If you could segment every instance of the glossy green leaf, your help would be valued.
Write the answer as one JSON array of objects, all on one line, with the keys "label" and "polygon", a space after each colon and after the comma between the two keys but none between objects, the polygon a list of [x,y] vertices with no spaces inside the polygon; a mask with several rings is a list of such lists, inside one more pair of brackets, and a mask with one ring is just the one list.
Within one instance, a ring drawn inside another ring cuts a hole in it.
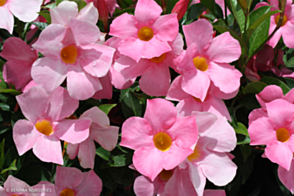
[{"label": "glossy green leaf", "polygon": [[33,22],[34,25],[41,30],[43,30],[49,25],[47,23],[41,22]]},{"label": "glossy green leaf", "polygon": [[290,89],[294,88],[294,79],[288,78],[283,78],[285,82],[285,83]]},{"label": "glossy green leaf", "polygon": [[285,83],[278,79],[270,77],[263,77],[260,81],[265,83],[269,85],[276,85],[280,87],[281,87],[282,90],[285,95],[288,91],[289,92],[290,89],[289,88]]},{"label": "glossy green leaf", "polygon": [[285,65],[287,67],[294,67],[294,57],[290,58],[287,62],[286,60]]},{"label": "glossy green leaf", "polygon": [[166,8],[166,12],[167,14],[171,13],[171,12],[175,5],[179,0],[165,0]]},{"label": "glossy green leaf", "polygon": [[243,93],[246,94],[250,93],[257,94],[261,92],[261,91],[268,85],[262,82],[256,81],[258,82],[252,82],[245,86],[244,90],[243,88]]},{"label": "glossy green leaf", "polygon": [[42,7],[45,8],[52,9],[56,7],[56,3],[52,3],[48,4]]},{"label": "glossy green leaf", "polygon": [[183,24],[187,25],[188,24],[192,23],[192,22],[197,20],[200,14],[204,12],[206,9],[206,7],[201,3],[196,3],[198,4],[193,4],[193,5],[189,7],[183,18],[182,23]]},{"label": "glossy green leaf", "polygon": [[5,138],[1,141],[0,146],[0,168],[1,170],[4,163],[5,154],[4,149],[5,142]]},{"label": "glossy green leaf", "polygon": [[249,136],[248,136],[237,134],[237,145],[246,144],[250,144],[250,140],[251,141]]},{"label": "glossy green leaf", "polygon": [[55,0],[56,6],[57,6],[63,1],[65,0]]},{"label": "glossy green leaf", "polygon": [[2,170],[1,173],[2,174],[6,173],[8,171],[13,170],[13,171],[17,170],[16,165],[16,158],[10,165],[8,168]]},{"label": "glossy green leaf", "polygon": [[0,93],[8,93],[14,95],[20,95],[21,93],[22,92],[12,89],[2,89],[2,91],[0,87]]},{"label": "glossy green leaf", "polygon": [[121,95],[120,99],[122,104],[122,108],[125,118],[128,118],[132,116],[142,116],[143,114],[143,105],[139,97],[137,97],[134,93],[129,90],[131,89],[126,89],[121,91]]},{"label": "glossy green leaf", "polygon": [[201,4],[202,2],[204,6],[208,8],[206,9],[209,9],[216,17],[215,6],[215,0],[200,0],[201,2]]},{"label": "glossy green leaf", "polygon": [[96,149],[96,154],[103,159],[107,161],[109,161],[111,155],[109,151],[105,150],[104,148],[100,146],[100,147]]},{"label": "glossy green leaf", "polygon": [[234,128],[236,133],[244,135],[249,136],[248,130],[247,129],[244,124],[243,124],[239,122],[237,123],[237,127]]},{"label": "glossy green leaf", "polygon": [[245,20],[245,16],[243,11],[239,5],[237,0],[230,0],[230,4],[231,6],[232,12],[236,19],[241,31],[241,33],[244,33]]},{"label": "glossy green leaf", "polygon": [[104,104],[97,107],[104,112],[104,113],[108,115],[108,114],[112,108],[113,108],[118,104]]}]

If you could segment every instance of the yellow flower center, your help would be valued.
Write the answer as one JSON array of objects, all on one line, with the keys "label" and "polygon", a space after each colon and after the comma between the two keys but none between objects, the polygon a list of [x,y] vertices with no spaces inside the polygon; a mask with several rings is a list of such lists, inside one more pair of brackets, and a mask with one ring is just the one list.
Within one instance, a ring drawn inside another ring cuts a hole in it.
[{"label": "yellow flower center", "polygon": [[61,51],[60,55],[63,61],[68,64],[72,64],[76,62],[76,60],[78,53],[76,46],[72,45],[65,47],[64,47]]},{"label": "yellow flower center", "polygon": [[191,161],[195,161],[196,160],[200,157],[201,153],[200,149],[197,147],[197,144],[194,149],[194,151],[190,156],[189,154],[188,159],[191,163]]},{"label": "yellow flower center", "polygon": [[154,143],[156,148],[164,152],[165,151],[169,150],[169,148],[170,148],[172,144],[172,140],[170,136],[166,133],[164,132],[160,132],[156,134],[155,135],[153,138]]},{"label": "yellow flower center", "polygon": [[277,130],[276,131],[277,140],[281,142],[285,142],[288,141],[291,135],[289,131],[285,128],[280,128]]},{"label": "yellow flower center", "polygon": [[5,0],[0,0],[0,6],[4,6],[5,5],[7,1]]},{"label": "yellow flower center", "polygon": [[143,41],[148,41],[153,38],[154,33],[153,32],[152,28],[148,27],[142,27],[138,32],[138,38]]},{"label": "yellow flower center", "polygon": [[71,189],[68,188],[64,189],[62,192],[61,190],[60,196],[75,196],[75,192]]},{"label": "yellow flower center", "polygon": [[150,60],[151,62],[156,63],[160,63],[164,61],[166,57],[166,53],[162,54],[162,55],[158,57],[154,57],[151,59]]},{"label": "yellow flower center", "polygon": [[208,64],[206,58],[197,56],[198,57],[193,58],[193,62],[196,68],[201,71],[205,71],[207,70],[209,65]]},{"label": "yellow flower center", "polygon": [[168,181],[171,177],[173,174],[172,170],[165,170],[163,169],[160,173],[159,175],[162,180],[164,181]]},{"label": "yellow flower center", "polygon": [[52,134],[53,133],[53,129],[51,123],[49,121],[45,120],[40,120],[42,121],[38,121],[35,125],[35,128],[41,133],[48,136]]},{"label": "yellow flower center", "polygon": [[[283,19],[281,26],[284,26],[285,25],[287,21],[287,18],[284,14]],[[280,18],[280,14],[278,14],[275,18],[275,23],[278,24]]]}]

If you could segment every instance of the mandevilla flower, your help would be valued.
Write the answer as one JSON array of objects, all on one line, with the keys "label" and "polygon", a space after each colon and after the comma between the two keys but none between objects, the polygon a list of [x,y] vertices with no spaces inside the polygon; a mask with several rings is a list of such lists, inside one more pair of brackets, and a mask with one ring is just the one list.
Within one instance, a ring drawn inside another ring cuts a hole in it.
[{"label": "mandevilla flower", "polygon": [[125,13],[118,17],[114,19],[110,26],[110,30],[109,34],[116,37],[122,39],[118,48],[119,52],[124,55],[129,56],[137,62],[142,58],[150,59],[154,57],[158,57],[166,52],[171,51],[171,47],[167,42],[173,41],[176,37],[178,33],[178,22],[176,14],[172,14],[161,16],[160,15],[162,12],[162,8],[153,0],[139,0],[137,3],[134,16],[129,14]]},{"label": "mandevilla flower", "polygon": [[45,162],[51,162],[63,165],[63,160],[60,139],[74,144],[79,143],[88,138],[89,134],[89,127],[91,123],[90,119],[69,120],[64,118],[68,117],[77,109],[79,102],[69,96],[65,88],[59,87],[49,95],[48,95],[44,89],[39,86],[36,86],[31,88],[26,92],[16,97],[22,112],[28,120],[18,120],[13,127],[13,138],[19,155],[22,155],[33,147],[33,153],[41,160]]},{"label": "mandevilla flower", "polygon": [[197,141],[197,129],[195,116],[183,117],[177,117],[177,111],[171,102],[163,99],[153,99],[151,100],[147,100],[147,106],[144,118],[136,117],[131,117],[125,121],[122,127],[122,137],[120,145],[130,148],[135,150],[133,158],[133,163],[135,167],[139,172],[148,177],[153,181],[156,177],[163,169],[170,170],[174,168],[193,152],[190,147]]},{"label": "mandevilla flower", "polygon": [[26,22],[31,22],[37,18],[38,16],[38,12],[40,11],[43,0],[0,0],[0,16],[1,14],[0,23],[0,28],[3,28],[7,30],[12,34],[13,30],[14,23],[14,19],[13,15],[15,16],[20,20]]}]

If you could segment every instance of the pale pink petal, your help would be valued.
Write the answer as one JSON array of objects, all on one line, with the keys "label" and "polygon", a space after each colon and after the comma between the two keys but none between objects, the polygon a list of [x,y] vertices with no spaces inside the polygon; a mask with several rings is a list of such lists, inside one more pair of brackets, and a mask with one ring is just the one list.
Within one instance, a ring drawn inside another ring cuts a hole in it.
[{"label": "pale pink petal", "polygon": [[104,45],[96,44],[92,44],[85,47],[83,47],[80,62],[84,70],[93,76],[100,77],[102,77],[106,75],[109,70],[112,63],[113,55],[115,51],[115,49]]},{"label": "pale pink petal", "polygon": [[70,97],[68,92],[65,88],[59,87],[57,87],[49,96],[48,102],[49,100],[50,105],[49,109],[48,114],[52,119],[53,121],[57,121],[65,118],[68,117],[73,114],[76,109],[77,109],[79,105],[79,101],[74,99],[71,97]]},{"label": "pale pink petal", "polygon": [[[283,25],[283,33],[282,31],[283,40],[286,46],[290,48],[294,48],[293,31],[294,33],[294,24],[289,21],[289,22],[286,23],[284,27]],[[294,12],[294,10],[291,11]]]},{"label": "pale pink petal", "polygon": [[[282,35],[283,28],[279,28],[274,34],[271,39],[267,42],[267,44],[274,48],[276,46]],[[269,34],[271,34],[274,30],[276,27],[276,25],[270,25]],[[271,20],[275,20],[273,16],[272,15]]]},{"label": "pale pink petal", "polygon": [[[184,91],[189,94],[195,97],[200,99],[203,102],[207,94],[208,89],[210,85],[210,80],[207,74],[204,72],[197,70],[193,70],[189,72],[188,72],[183,75],[182,85],[181,86]],[[195,85],[196,83],[198,88],[195,88]]]},{"label": "pale pink petal", "polygon": [[[162,170],[163,169],[161,161],[163,157],[162,157],[165,152],[163,152],[153,147],[145,147],[138,149],[134,152],[133,159],[133,163],[136,169],[142,174],[148,177],[152,180],[153,182],[156,177]],[[171,161],[173,162],[178,160],[174,159],[169,159],[166,161]]]},{"label": "pale pink petal", "polygon": [[275,131],[273,126],[272,123],[269,118],[263,117],[262,117],[257,120],[253,121],[252,121],[248,128],[248,132],[250,136],[251,141],[250,144],[253,145],[265,145],[271,142],[276,140],[276,131]]},{"label": "pale pink petal", "polygon": [[73,188],[78,186],[79,185],[80,185],[84,178],[84,175],[79,169],[71,167],[65,167],[57,166],[56,171],[55,183],[57,191],[55,192],[59,195],[61,191],[67,188]]},{"label": "pale pink petal", "polygon": [[275,126],[275,128],[280,128],[292,122],[294,118],[294,105],[285,100],[281,99],[277,99],[269,103],[265,103],[267,110],[268,115],[270,120],[272,121]]},{"label": "pale pink petal", "polygon": [[134,191],[137,196],[154,196],[155,190],[155,189],[154,185],[150,179],[144,176],[140,176],[136,178],[134,184]]},{"label": "pale pink petal", "polygon": [[268,159],[273,162],[276,163],[287,170],[291,169],[290,168],[293,157],[293,153],[287,145],[287,144],[277,141],[267,145],[267,146],[265,149],[265,154]]},{"label": "pale pink petal", "polygon": [[215,97],[209,94],[203,103],[203,110],[206,111],[210,112],[218,116],[219,117],[225,116],[229,121],[231,121],[231,117],[230,115],[227,107],[222,99]]},{"label": "pale pink petal", "polygon": [[195,100],[195,99],[191,97],[182,100],[178,103],[176,107],[178,115],[181,116],[191,116],[194,111],[203,111],[203,104]]},{"label": "pale pink petal", "polygon": [[79,20],[74,18],[71,18],[68,23],[68,25],[71,29],[74,35],[77,45],[87,45],[93,43],[94,43],[100,39],[100,31],[96,24],[91,23],[91,22]]},{"label": "pale pink petal", "polygon": [[177,113],[176,109],[172,103],[166,100],[157,98],[158,99],[148,99],[147,102],[147,107],[145,112],[144,119],[146,119],[151,126],[154,134],[155,133],[160,132],[160,131],[168,129],[176,122],[177,118]]},{"label": "pale pink petal", "polygon": [[79,148],[78,157],[79,158],[81,167],[85,168],[89,168],[93,169],[94,167],[95,157],[96,153],[96,149],[94,141],[90,138],[87,139],[79,144]]},{"label": "pale pink petal", "polygon": [[1,17],[0,24],[0,28],[3,28],[6,29],[11,35],[13,31],[14,21],[13,14],[11,13],[7,7],[2,7],[1,5],[0,9]]},{"label": "pale pink petal", "polygon": [[261,108],[256,109],[252,110],[250,114],[249,115],[248,120],[249,118],[249,123],[248,123],[249,125],[254,121],[262,117],[266,117],[268,118],[267,112],[263,109]]},{"label": "pale pink petal", "polygon": [[65,80],[68,69],[66,65],[61,63],[60,61],[56,61],[47,57],[43,57],[45,58],[40,58],[34,62],[31,72],[33,80],[40,86],[44,88],[45,89],[47,93],[49,93],[56,89],[57,87],[61,85],[64,80]]},{"label": "pale pink petal", "polygon": [[162,11],[162,8],[155,2],[157,1],[149,0],[140,0],[139,2],[138,0],[135,10],[135,14],[134,12],[135,17],[141,25],[147,25],[151,21],[155,21],[160,15]]},{"label": "pale pink petal", "polygon": [[279,86],[275,85],[267,85],[260,93],[256,95],[256,99],[257,99],[261,106],[261,107],[265,109],[265,103],[271,102],[272,101],[276,99],[283,98],[284,96],[282,90]]},{"label": "pale pink petal", "polygon": [[33,147],[33,152],[41,161],[46,162],[50,162],[58,164],[63,165],[63,161],[61,144],[59,139],[55,136],[47,136],[43,135],[43,136],[38,138],[35,143]]},{"label": "pale pink petal", "polygon": [[198,50],[201,52],[206,50],[209,46],[212,40],[213,36],[213,29],[212,25],[206,20],[204,19],[200,19],[188,25],[183,25],[183,29],[188,47],[193,43],[196,43],[197,45]]},{"label": "pale pink petal", "polygon": [[230,93],[226,93],[220,90],[220,88],[216,87],[213,82],[211,82],[210,89],[210,93],[214,96],[221,99],[225,99],[226,100],[231,99],[237,95],[239,91],[239,88],[238,88],[234,91]]},{"label": "pale pink petal", "polygon": [[[170,74],[169,67],[164,64],[159,65],[155,64],[151,65],[150,64],[150,68],[141,76],[139,83],[141,90],[148,95],[153,96],[164,96],[167,94],[170,84]],[[156,87],[156,88],[153,87],[157,86]]]},{"label": "pale pink petal", "polygon": [[77,194],[78,195],[90,195],[100,195],[100,194],[102,190],[102,182],[101,180],[93,170],[88,171],[90,172],[82,173],[84,174],[84,178],[82,182],[81,183],[77,188],[76,186]]},{"label": "pale pink petal", "polygon": [[194,164],[190,162],[188,162],[189,166],[189,171],[190,177],[188,178],[192,181],[194,188],[196,191],[198,195],[202,195],[203,193],[206,182],[206,178],[203,173],[203,172],[198,165]]},{"label": "pale pink petal", "polygon": [[27,92],[29,89],[35,86],[38,86],[32,79],[28,84],[24,86],[21,90],[23,93]]},{"label": "pale pink petal", "polygon": [[[160,40],[163,41],[171,41],[175,40],[175,39],[178,34],[179,25],[178,24],[177,15],[175,14],[167,14],[169,15],[164,15],[159,17],[155,22],[153,25],[153,28],[155,32],[155,37]],[[151,12],[154,13],[154,11]],[[150,17],[150,14],[149,15]]]},{"label": "pale pink petal", "polygon": [[42,137],[42,134],[37,131],[32,123],[26,120],[18,120],[15,124],[13,128],[13,139],[17,149],[18,153],[20,156],[22,155],[33,147],[36,141],[39,137]]},{"label": "pale pink petal", "polygon": [[291,89],[285,96],[285,100],[286,100],[291,103],[294,103],[294,89]]},{"label": "pale pink petal", "polygon": [[152,39],[147,42],[139,40],[142,42],[145,42],[144,47],[142,49],[142,58],[145,58],[150,59],[154,57],[158,57],[163,54],[172,50],[169,44],[153,37]]},{"label": "pale pink petal", "polygon": [[67,153],[70,159],[74,159],[77,155],[79,150],[79,144],[74,144],[68,143],[67,146],[66,151],[67,149]]},{"label": "pale pink petal", "polygon": [[293,177],[294,169],[294,159],[292,159],[290,169],[289,171],[284,168],[280,166],[278,168],[278,175],[280,180],[287,188],[293,195],[294,193],[294,181]]},{"label": "pale pink petal", "polygon": [[96,24],[98,22],[98,18],[99,16],[97,8],[96,9],[93,3],[90,3],[88,4],[82,9],[80,11],[76,18],[80,20],[83,20],[91,22],[91,23]]},{"label": "pale pink petal", "polygon": [[71,66],[70,69],[67,74],[67,85],[68,91],[71,97],[72,97],[79,100],[84,100],[89,98],[93,96],[95,92],[102,89],[102,85],[97,77],[94,77],[83,71],[83,69],[78,66]]},{"label": "pale pink petal", "polygon": [[147,120],[137,117],[131,117],[124,122],[122,128],[122,136],[121,140],[120,145],[123,146],[136,150],[143,147],[153,145],[153,132],[152,128],[148,122]]},{"label": "pale pink petal", "polygon": [[1,56],[7,60],[16,60],[25,62],[29,63],[33,63],[38,57],[37,52],[34,50],[22,40],[20,38],[14,37],[10,37],[5,41],[3,45],[3,49],[0,55]]},{"label": "pale pink petal", "polygon": [[95,125],[95,127],[100,128],[108,128],[110,123],[108,116],[101,110],[97,107],[92,107],[83,113],[80,117],[80,119],[91,119],[92,121],[92,125]]},{"label": "pale pink petal", "polygon": [[1,196],[9,196],[7,192],[6,193],[6,189],[4,189],[4,188],[0,186],[0,192]]},{"label": "pale pink petal", "polygon": [[48,105],[48,95],[44,89],[40,87],[32,87],[29,91],[20,95],[16,97],[17,101],[19,104],[22,112],[27,119],[33,124],[35,124],[37,120],[42,117]]},{"label": "pale pink petal", "polygon": [[229,63],[239,59],[239,58],[241,54],[241,48],[239,42],[231,36],[229,32],[226,32],[214,38],[209,48],[206,53],[209,57],[210,61],[222,63]]},{"label": "pale pink petal", "polygon": [[210,62],[210,65],[207,71],[206,71],[210,78],[216,87],[217,86],[222,92],[227,93],[231,93],[237,90],[240,86],[240,79],[242,76],[241,72],[236,69],[232,66],[226,63],[220,63],[216,64],[212,62]]},{"label": "pale pink petal", "polygon": [[187,117],[178,117],[176,121],[170,129],[166,130],[166,131],[172,138],[172,139],[178,147],[185,148],[189,148],[194,144],[195,144],[198,137],[198,131],[196,123],[196,119],[195,116],[191,116]]},{"label": "pale pink petal", "polygon": [[50,9],[51,23],[55,23],[64,25],[68,25],[67,24],[70,18],[74,18],[77,16],[78,12],[78,7],[76,3],[74,2],[66,1],[62,1],[56,8]]},{"label": "pale pink petal", "polygon": [[[11,175],[9,175],[5,182],[4,181],[4,185],[3,183],[5,189],[8,189],[8,194],[10,190],[11,192],[12,190],[17,188],[18,190],[29,190],[31,187],[26,183],[25,182],[18,179]],[[25,191],[24,192],[20,192],[25,194]],[[2,196],[2,194],[0,195]],[[10,193],[9,195],[11,195]]]},{"label": "pale pink petal", "polygon": [[40,0],[31,0],[27,1],[19,0],[13,0],[13,3],[9,4],[9,8],[10,10],[13,14],[15,16],[20,20],[24,22],[31,22],[37,18],[38,16],[38,12],[40,12],[42,2],[44,1]]},{"label": "pale pink petal", "polygon": [[193,112],[193,115],[197,117],[196,118],[197,127],[199,135],[205,134],[206,131],[217,122],[218,119],[217,116],[211,113],[207,112]]},{"label": "pale pink petal", "polygon": [[138,30],[136,26],[138,23],[135,17],[134,16],[127,13],[125,13],[118,17],[114,20],[113,21],[110,26],[110,30],[109,34],[113,36],[118,37],[122,39],[125,39],[131,37],[136,37],[138,32]]},{"label": "pale pink petal", "polygon": [[118,141],[119,129],[119,127],[113,126],[109,126],[108,128],[98,129],[91,128],[91,130],[90,137],[100,144],[103,148],[109,151],[111,151],[115,148]]},{"label": "pale pink petal", "polygon": [[[37,184],[31,187],[35,191],[35,195],[33,196],[56,196],[55,187],[55,185],[47,181],[42,181]],[[38,191],[41,190],[43,191]]]},{"label": "pale pink petal", "polygon": [[76,144],[81,142],[87,139],[89,135],[89,129],[91,122],[91,120],[89,119],[85,119],[71,120],[65,119],[58,122],[57,123],[55,127],[55,132],[57,136],[58,137],[62,140],[63,140],[69,143]]},{"label": "pale pink petal", "polygon": [[184,91],[182,90],[181,86],[182,80],[182,76],[179,76],[175,78],[172,83],[170,87],[166,96],[166,99],[177,101],[183,100],[184,99],[192,97]]},{"label": "pale pink petal", "polygon": [[126,89],[130,87],[134,82],[136,78],[136,77],[129,80],[125,80],[123,76],[120,72],[116,71],[112,65],[110,69],[111,78],[111,82],[114,87],[118,89]]},{"label": "pale pink petal", "polygon": [[92,97],[94,99],[99,99],[97,100],[104,99],[111,99],[112,97],[113,91],[113,87],[111,83],[111,75],[109,71],[106,75],[106,76],[99,78],[100,81],[102,86],[102,90],[97,91]]}]

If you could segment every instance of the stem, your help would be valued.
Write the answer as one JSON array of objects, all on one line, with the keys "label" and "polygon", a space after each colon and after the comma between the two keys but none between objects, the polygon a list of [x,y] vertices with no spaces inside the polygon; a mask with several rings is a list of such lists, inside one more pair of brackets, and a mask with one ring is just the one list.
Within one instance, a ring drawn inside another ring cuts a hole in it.
[{"label": "stem", "polygon": [[228,27],[227,11],[227,7],[226,0],[224,0],[224,4],[225,14],[225,22]]}]

